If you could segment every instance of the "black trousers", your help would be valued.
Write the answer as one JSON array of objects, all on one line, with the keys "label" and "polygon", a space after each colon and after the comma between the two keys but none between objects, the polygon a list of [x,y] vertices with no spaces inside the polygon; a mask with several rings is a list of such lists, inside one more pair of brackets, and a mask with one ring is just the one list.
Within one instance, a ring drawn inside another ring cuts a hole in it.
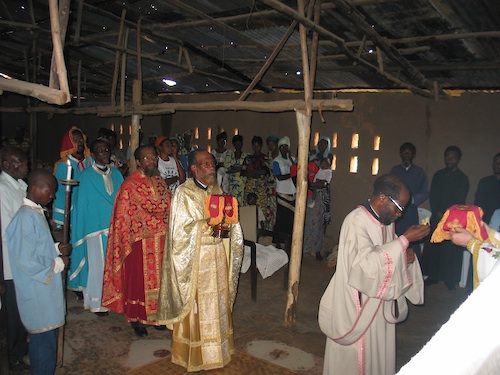
[{"label": "black trousers", "polygon": [[14,284],[13,280],[5,280],[6,289],[5,300],[4,298],[5,304],[7,323],[7,334],[8,348],[9,362],[12,364],[22,360],[22,357],[28,353],[27,332],[20,318],[17,304]]}]

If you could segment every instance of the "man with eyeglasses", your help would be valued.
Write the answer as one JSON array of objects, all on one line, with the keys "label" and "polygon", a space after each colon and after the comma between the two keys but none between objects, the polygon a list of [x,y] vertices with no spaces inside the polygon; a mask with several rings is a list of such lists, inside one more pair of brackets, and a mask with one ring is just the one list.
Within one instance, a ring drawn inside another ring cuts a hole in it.
[{"label": "man with eyeglasses", "polygon": [[72,249],[70,267],[67,285],[69,289],[82,291],[84,308],[89,310],[99,316],[107,316],[109,309],[101,305],[101,301],[105,258],[111,214],[116,195],[123,180],[121,172],[111,164],[110,159],[111,152],[109,142],[104,138],[92,142],[90,146],[91,154],[94,160],[91,167],[84,170],[80,177],[80,185],[75,199],[72,220],[72,232],[71,237]]},{"label": "man with eyeglasses", "polygon": [[116,196],[110,224],[104,275],[102,305],[117,313],[124,313],[138,337],[147,336],[147,324],[159,329],[166,329],[157,323],[157,308],[161,266],[171,200],[171,193],[163,178],[158,174],[156,149],[151,145],[143,145],[135,150],[134,155],[138,169],[125,179]]},{"label": "man with eyeglasses", "polygon": [[[234,352],[233,331],[231,312],[234,303],[241,264],[243,256],[243,238],[240,223],[228,224],[225,233],[219,236],[208,223],[212,216],[207,214],[206,198],[222,194],[222,190],[217,182],[215,158],[207,151],[195,150],[188,155],[191,177],[178,188],[173,198],[165,256],[163,263],[161,286],[158,308],[158,316],[163,324],[173,325],[172,342],[172,362],[186,368],[188,372],[193,372],[221,368],[229,363]],[[229,238],[229,244],[227,254],[223,242],[224,235]],[[230,209],[238,210],[230,205]],[[227,208],[224,203],[224,213]]]},{"label": "man with eyeglasses", "polygon": [[408,308],[406,302],[406,297],[414,304],[422,304],[424,284],[419,264],[412,249],[408,247],[410,242],[422,239],[429,233],[429,226],[413,225],[399,238],[395,233],[394,221],[404,214],[404,207],[409,203],[410,195],[407,187],[398,176],[389,174],[376,179],[371,198],[350,213],[343,222],[340,234],[338,258],[336,271],[320,302],[319,315],[320,328],[327,336],[323,374],[357,374],[361,372],[374,375],[394,374],[396,369],[395,324],[406,319]]}]

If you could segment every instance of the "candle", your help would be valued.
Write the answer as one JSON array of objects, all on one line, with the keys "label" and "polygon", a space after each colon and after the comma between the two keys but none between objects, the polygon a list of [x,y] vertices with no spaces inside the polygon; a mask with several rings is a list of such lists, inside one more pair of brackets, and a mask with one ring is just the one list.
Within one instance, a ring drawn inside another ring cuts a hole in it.
[{"label": "candle", "polygon": [[71,181],[72,169],[71,163],[69,159],[67,159],[67,175],[66,179]]}]

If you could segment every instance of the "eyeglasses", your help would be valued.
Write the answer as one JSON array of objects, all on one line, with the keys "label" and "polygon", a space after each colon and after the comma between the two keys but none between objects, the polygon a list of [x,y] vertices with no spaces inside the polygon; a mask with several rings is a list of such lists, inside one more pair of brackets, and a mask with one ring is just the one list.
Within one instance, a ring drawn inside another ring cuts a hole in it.
[{"label": "eyeglasses", "polygon": [[217,164],[214,162],[203,162],[198,164],[200,166],[202,166],[206,168],[215,167]]},{"label": "eyeglasses", "polygon": [[392,196],[388,195],[387,196],[398,209],[401,213],[402,212],[404,211],[404,207],[403,207],[397,202],[396,201]]},{"label": "eyeglasses", "polygon": [[141,157],[142,160],[147,161],[157,161],[158,159],[158,157],[156,156],[145,156]]}]

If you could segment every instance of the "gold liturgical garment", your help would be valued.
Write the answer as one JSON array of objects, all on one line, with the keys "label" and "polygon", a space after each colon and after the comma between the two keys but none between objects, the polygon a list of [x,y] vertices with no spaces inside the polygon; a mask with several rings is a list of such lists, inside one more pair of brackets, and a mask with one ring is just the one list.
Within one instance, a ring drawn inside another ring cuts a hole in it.
[{"label": "gold liturgical garment", "polygon": [[243,235],[239,224],[232,224],[230,228],[230,246],[227,254],[220,238],[211,237],[212,229],[208,226],[204,206],[205,198],[210,194],[222,194],[220,187],[214,186],[204,190],[190,179],[178,188],[172,201],[169,228],[164,256],[158,310],[158,320],[160,324],[175,324],[172,339],[172,361],[185,367],[190,371],[208,370],[222,367],[229,362],[234,351],[231,312],[235,298],[237,285],[243,254]]}]

